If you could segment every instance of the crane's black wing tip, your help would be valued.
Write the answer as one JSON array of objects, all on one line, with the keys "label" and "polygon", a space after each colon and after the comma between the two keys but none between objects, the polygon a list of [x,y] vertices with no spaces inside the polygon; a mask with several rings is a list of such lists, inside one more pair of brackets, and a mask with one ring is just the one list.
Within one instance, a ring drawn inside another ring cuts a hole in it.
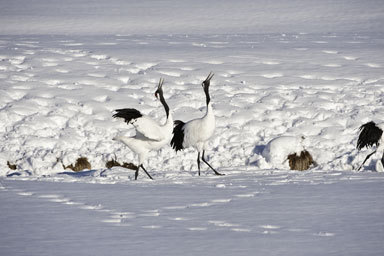
[{"label": "crane's black wing tip", "polygon": [[177,120],[173,122],[175,125],[173,131],[173,137],[171,141],[171,145],[173,149],[175,149],[176,152],[185,148],[183,146],[184,136],[184,132],[183,128],[185,124],[185,123],[179,120]]},{"label": "crane's black wing tip", "polygon": [[127,108],[123,109],[119,109],[115,110],[116,113],[112,116],[115,118],[123,118],[125,122],[129,123],[131,120],[139,118],[143,116],[138,110],[131,108]]},{"label": "crane's black wing tip", "polygon": [[373,120],[369,122],[364,124],[358,129],[360,130],[360,134],[357,143],[357,148],[360,150],[365,147],[371,147],[375,145],[378,146],[379,142],[380,139],[383,133],[383,130],[378,127]]}]

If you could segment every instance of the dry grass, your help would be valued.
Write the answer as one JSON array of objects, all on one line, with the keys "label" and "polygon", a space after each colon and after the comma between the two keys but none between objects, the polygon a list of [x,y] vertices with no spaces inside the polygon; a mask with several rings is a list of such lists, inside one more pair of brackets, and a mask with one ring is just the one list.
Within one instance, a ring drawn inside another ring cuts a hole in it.
[{"label": "dry grass", "polygon": [[62,164],[64,169],[66,169],[68,168],[74,171],[74,172],[78,172],[83,170],[86,169],[91,169],[91,165],[86,157],[81,157],[77,159],[75,165],[71,164],[67,166],[66,166],[63,164]]},{"label": "dry grass", "polygon": [[289,165],[291,170],[296,170],[303,171],[309,169],[309,168],[313,163],[314,165],[316,164],[311,155],[308,151],[305,150],[300,152],[300,155],[297,155],[296,153],[288,155],[287,159],[289,160]]},{"label": "dry grass", "polygon": [[18,167],[14,164],[11,164],[8,160],[7,163],[8,167],[12,170],[16,170],[17,168]]},{"label": "dry grass", "polygon": [[120,163],[115,160],[117,159],[112,159],[114,160],[111,160],[106,163],[106,167],[109,169],[116,166],[121,167],[123,167],[129,169],[136,170],[137,168],[137,166],[132,163],[128,163],[124,162],[125,163],[121,164]]}]

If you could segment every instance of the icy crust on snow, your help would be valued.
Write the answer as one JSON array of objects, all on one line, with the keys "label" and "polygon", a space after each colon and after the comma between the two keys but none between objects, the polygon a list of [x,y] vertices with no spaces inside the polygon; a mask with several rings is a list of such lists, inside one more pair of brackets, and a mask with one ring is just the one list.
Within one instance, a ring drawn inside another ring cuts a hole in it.
[{"label": "icy crust on snow", "polygon": [[[207,153],[210,163],[219,170],[234,169],[239,166],[247,166],[254,171],[267,169],[286,168],[277,165],[262,153],[269,141],[282,136],[305,137],[306,147],[317,163],[317,170],[331,170],[352,171],[361,163],[369,151],[358,152],[355,148],[359,125],[371,120],[378,122],[384,121],[384,75],[382,71],[384,64],[383,52],[384,36],[379,34],[297,34],[223,35],[205,35],[198,36],[178,35],[158,36],[150,35],[74,37],[68,36],[0,36],[0,118],[0,175],[47,176],[65,172],[59,158],[66,165],[74,163],[79,156],[87,157],[92,166],[92,172],[101,173],[105,170],[105,163],[115,157],[120,162],[136,162],[136,157],[128,148],[111,139],[118,134],[133,135],[135,130],[122,121],[112,118],[113,110],[126,107],[135,108],[161,122],[166,118],[161,104],[153,97],[159,77],[164,77],[164,95],[175,119],[187,120],[202,116],[205,111],[205,101],[201,83],[212,70],[215,74],[210,90],[212,103],[216,118],[216,130]],[[156,153],[152,153],[145,166],[154,177],[171,178],[193,176],[197,174],[196,151],[189,149],[176,153],[168,146]],[[375,155],[366,163],[365,170],[374,170],[379,156]],[[122,176],[131,179],[133,172],[115,168],[109,172],[126,173]],[[14,171],[8,168],[7,161],[18,166],[18,170]],[[277,151],[278,157],[285,157],[286,151]],[[211,175],[207,169],[202,175]]]}]

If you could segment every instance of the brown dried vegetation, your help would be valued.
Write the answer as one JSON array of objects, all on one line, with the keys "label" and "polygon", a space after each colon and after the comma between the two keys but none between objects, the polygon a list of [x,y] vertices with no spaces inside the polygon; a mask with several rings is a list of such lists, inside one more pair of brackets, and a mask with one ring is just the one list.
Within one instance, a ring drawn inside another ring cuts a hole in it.
[{"label": "brown dried vegetation", "polygon": [[17,168],[18,167],[14,164],[11,164],[8,160],[7,163],[8,167],[12,170],[16,170]]},{"label": "brown dried vegetation", "polygon": [[86,157],[81,157],[77,159],[75,165],[71,164],[67,166],[66,166],[62,163],[64,169],[66,169],[68,168],[74,171],[74,172],[78,172],[83,170],[86,169],[91,169],[91,165]]},{"label": "brown dried vegetation", "polygon": [[116,166],[121,167],[123,167],[129,169],[136,170],[137,168],[137,166],[132,163],[128,163],[124,162],[125,163],[121,164],[120,163],[115,160],[117,159],[115,159],[108,161],[106,164],[106,168],[110,169],[111,168]]},{"label": "brown dried vegetation", "polygon": [[300,155],[297,155],[296,153],[288,155],[287,159],[289,160],[289,165],[291,170],[296,170],[303,171],[309,169],[309,168],[312,164],[316,165],[316,164],[311,155],[308,151],[304,150],[305,151],[301,151]]}]

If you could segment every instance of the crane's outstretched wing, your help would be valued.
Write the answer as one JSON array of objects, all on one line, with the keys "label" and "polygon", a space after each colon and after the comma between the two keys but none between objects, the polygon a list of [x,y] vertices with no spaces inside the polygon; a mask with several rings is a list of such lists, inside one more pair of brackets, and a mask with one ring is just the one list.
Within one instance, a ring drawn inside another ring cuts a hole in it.
[{"label": "crane's outstretched wing", "polygon": [[166,137],[165,131],[162,126],[161,126],[156,122],[154,120],[147,116],[143,116],[139,118],[137,118],[135,122],[132,122],[132,124],[136,129],[136,131],[147,138],[151,140],[160,141],[165,140],[167,136]]},{"label": "crane's outstretched wing", "polygon": [[141,114],[138,110],[130,108],[120,109],[114,110],[117,112],[112,116],[115,118],[123,118],[126,123],[131,124],[135,127],[137,132],[137,136],[141,139],[145,139],[146,138],[150,140],[160,141],[166,138],[165,132],[159,124],[147,116]]},{"label": "crane's outstretched wing", "polygon": [[118,112],[112,116],[115,118],[123,118],[125,122],[129,124],[132,120],[134,120],[143,116],[138,110],[131,108],[127,108],[123,109],[118,109],[114,111]]}]

